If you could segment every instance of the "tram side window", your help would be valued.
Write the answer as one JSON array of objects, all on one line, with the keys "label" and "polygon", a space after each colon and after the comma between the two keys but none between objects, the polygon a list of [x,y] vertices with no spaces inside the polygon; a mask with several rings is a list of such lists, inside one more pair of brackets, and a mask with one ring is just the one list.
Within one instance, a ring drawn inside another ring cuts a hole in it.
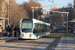
[{"label": "tram side window", "polygon": [[42,32],[44,32],[44,25],[42,25],[43,29],[42,27]]},{"label": "tram side window", "polygon": [[45,25],[43,25],[43,32],[45,32]]},{"label": "tram side window", "polygon": [[40,23],[40,32],[42,32],[42,25]]},{"label": "tram side window", "polygon": [[42,25],[42,32],[44,32],[44,25]]},{"label": "tram side window", "polygon": [[41,32],[41,23],[40,25],[40,34]]},{"label": "tram side window", "polygon": [[45,25],[45,32],[47,32],[47,25]]},{"label": "tram side window", "polygon": [[44,28],[44,33],[45,31],[45,24],[43,30]]},{"label": "tram side window", "polygon": [[38,26],[37,30],[39,34],[40,32],[40,24],[37,24]]},{"label": "tram side window", "polygon": [[43,27],[40,23],[40,32],[42,32]]},{"label": "tram side window", "polygon": [[33,24],[35,25],[33,33],[37,33],[37,28],[38,30],[37,23]]},{"label": "tram side window", "polygon": [[50,27],[48,25],[48,31],[50,31]]},{"label": "tram side window", "polygon": [[48,31],[48,25],[47,27],[47,33]]}]

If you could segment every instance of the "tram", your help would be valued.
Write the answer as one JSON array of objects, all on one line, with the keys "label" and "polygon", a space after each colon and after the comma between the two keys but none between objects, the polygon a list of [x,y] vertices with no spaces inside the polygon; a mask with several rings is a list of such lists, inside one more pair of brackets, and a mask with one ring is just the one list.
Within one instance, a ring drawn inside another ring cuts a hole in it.
[{"label": "tram", "polygon": [[45,22],[34,19],[21,19],[20,22],[20,37],[18,38],[27,39],[38,39],[39,38],[50,34],[50,24]]}]

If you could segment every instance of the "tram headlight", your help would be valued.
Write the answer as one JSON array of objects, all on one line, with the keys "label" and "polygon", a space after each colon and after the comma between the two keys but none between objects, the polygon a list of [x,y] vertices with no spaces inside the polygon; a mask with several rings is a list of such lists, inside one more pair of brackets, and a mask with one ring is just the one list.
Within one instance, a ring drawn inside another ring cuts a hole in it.
[{"label": "tram headlight", "polygon": [[24,37],[24,34],[22,34],[22,37]]}]

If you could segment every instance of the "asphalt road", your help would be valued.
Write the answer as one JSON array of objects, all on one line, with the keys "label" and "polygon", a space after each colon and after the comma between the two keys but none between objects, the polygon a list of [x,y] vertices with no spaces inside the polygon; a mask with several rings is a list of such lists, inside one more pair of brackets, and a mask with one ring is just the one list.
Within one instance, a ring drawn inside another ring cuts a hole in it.
[{"label": "asphalt road", "polygon": [[58,38],[39,38],[41,39],[33,40],[17,40],[6,43],[0,44],[0,50],[47,50],[47,47],[48,49],[51,44],[52,46],[52,42],[54,44],[53,42]]}]

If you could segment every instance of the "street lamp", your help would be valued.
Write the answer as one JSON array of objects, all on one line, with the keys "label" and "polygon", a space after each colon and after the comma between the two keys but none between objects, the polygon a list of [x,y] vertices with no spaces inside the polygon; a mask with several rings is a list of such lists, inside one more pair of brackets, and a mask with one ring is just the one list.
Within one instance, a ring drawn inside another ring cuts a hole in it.
[{"label": "street lamp", "polygon": [[67,12],[67,29],[66,30],[68,34],[68,16],[69,12]]}]

